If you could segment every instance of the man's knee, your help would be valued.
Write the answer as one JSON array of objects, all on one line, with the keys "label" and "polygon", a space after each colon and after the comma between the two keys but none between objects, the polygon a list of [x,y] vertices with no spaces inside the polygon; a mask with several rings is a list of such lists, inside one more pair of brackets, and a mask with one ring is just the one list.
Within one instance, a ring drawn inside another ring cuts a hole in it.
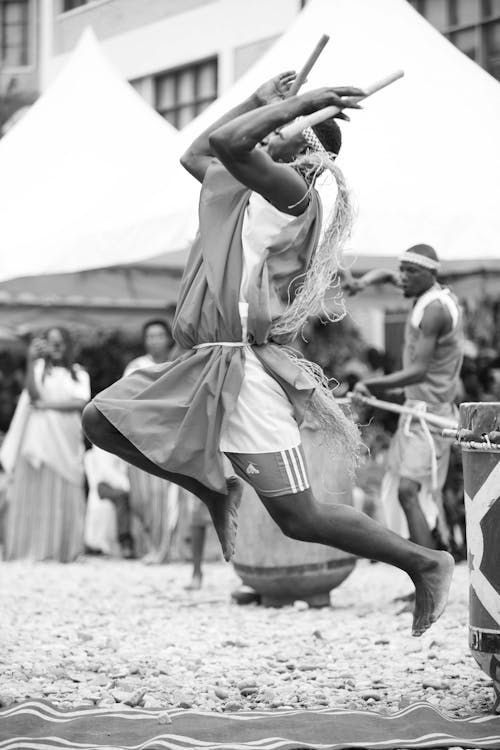
[{"label": "man's knee", "polygon": [[398,499],[403,509],[410,507],[418,500],[419,484],[413,480],[406,478],[401,478],[398,487]]},{"label": "man's knee", "polygon": [[106,429],[109,424],[105,417],[101,413],[94,405],[93,403],[89,403],[84,409],[82,413],[82,428],[87,438],[95,445],[104,449],[107,442],[107,434],[108,430]]},{"label": "man's knee", "polygon": [[280,508],[278,512],[272,514],[275,521],[284,535],[291,539],[298,541],[310,541],[311,535],[311,526],[308,513],[302,513],[296,512],[295,508],[291,507],[284,509]]}]

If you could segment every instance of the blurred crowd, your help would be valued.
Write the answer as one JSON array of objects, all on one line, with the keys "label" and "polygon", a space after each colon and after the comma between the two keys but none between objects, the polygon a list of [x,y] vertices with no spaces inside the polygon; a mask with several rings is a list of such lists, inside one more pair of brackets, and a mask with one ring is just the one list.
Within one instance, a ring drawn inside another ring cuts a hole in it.
[{"label": "blurred crowd", "polygon": [[[56,326],[33,338],[27,350],[9,349],[0,352],[0,434],[3,438],[0,453],[0,538],[4,560],[18,559],[72,561],[84,553],[141,559],[146,563],[160,563],[191,558],[194,564],[191,588],[201,587],[201,567],[210,520],[201,503],[177,486],[147,474],[84,442],[80,424],[80,412],[91,396],[117,378],[141,368],[166,362],[176,354],[168,320],[156,319],[144,323],[141,341],[125,347],[116,333],[94,345],[79,342],[79,365],[76,361],[72,336],[64,327]],[[356,383],[372,374],[391,372],[397,364],[383,351],[367,346],[349,318],[333,325],[312,324],[302,345],[306,356],[322,365],[328,377],[337,379],[336,395],[344,396]],[[354,505],[378,520],[383,521],[379,498],[389,440],[397,425],[397,415],[378,410],[362,429],[366,454],[357,475],[353,496]],[[489,336],[467,339],[458,401],[500,401],[500,354]],[[460,452],[454,448],[444,491],[444,506],[450,533],[451,550],[457,560],[466,558],[463,488]],[[209,554],[217,555],[215,543]]]},{"label": "blurred crowd", "polygon": [[[85,553],[142,559],[145,563],[156,564],[192,557],[195,563],[190,588],[201,586],[201,561],[205,544],[205,532],[210,520],[198,500],[175,485],[145,473],[86,442],[82,433],[80,413],[91,397],[91,378],[86,368],[75,361],[73,338],[65,327],[55,326],[30,341],[24,363],[16,352],[4,352],[1,373],[1,426],[4,437],[1,445],[0,532],[4,560],[19,560],[71,562]],[[103,376],[101,363],[97,372],[101,388],[120,375],[127,376],[135,370],[168,361],[174,352],[170,326],[164,318],[146,321],[142,331],[141,352],[117,372],[116,362],[111,364],[112,373]],[[96,359],[94,351],[87,351],[90,368],[95,361],[104,359],[104,350]]]}]

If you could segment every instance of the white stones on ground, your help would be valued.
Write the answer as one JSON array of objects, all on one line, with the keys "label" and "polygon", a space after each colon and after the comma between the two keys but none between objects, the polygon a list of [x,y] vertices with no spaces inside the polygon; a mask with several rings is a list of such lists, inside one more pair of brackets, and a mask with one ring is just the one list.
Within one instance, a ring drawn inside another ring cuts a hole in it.
[{"label": "white stones on ground", "polygon": [[381,695],[381,694],[375,691],[368,691],[360,694],[361,699],[367,701],[380,701],[382,696]]},{"label": "white stones on ground", "polygon": [[138,690],[133,692],[117,688],[110,690],[110,693],[114,699],[116,703],[122,703],[132,707],[138,706],[141,701],[145,691]]},{"label": "white stones on ground", "polygon": [[293,603],[293,608],[297,611],[305,611],[309,609],[309,605],[306,601],[300,600],[295,600]]},{"label": "white stones on ground", "polygon": [[422,683],[422,688],[430,688],[436,690],[449,690],[449,686],[446,682],[438,680],[429,679],[425,679]]},{"label": "white stones on ground", "polygon": [[162,711],[162,712],[158,714],[157,720],[159,724],[163,725],[167,725],[172,724],[172,719],[168,711]]},{"label": "white stones on ground", "polygon": [[145,709],[156,709],[164,707],[164,703],[153,695],[145,694],[143,698],[142,704]]},{"label": "white stones on ground", "polygon": [[[412,702],[424,699],[439,707],[447,697],[446,710],[454,716],[489,711],[492,703],[491,686],[469,655],[466,644],[466,570],[459,565],[448,611],[420,643],[410,638],[411,616],[395,617],[391,599],[406,590],[404,575],[385,567],[360,564],[349,580],[335,591],[334,608],[298,613],[294,607],[273,610],[260,607],[237,608],[226,603],[227,593],[235,586],[231,566],[207,564],[207,588],[202,601],[194,602],[183,593],[182,584],[189,576],[189,566],[144,567],[141,563],[126,564],[112,561],[86,560],[84,564],[65,566],[29,566],[19,563],[9,568],[9,580],[0,592],[0,610],[7,613],[8,630],[0,660],[0,701],[18,702],[30,697],[44,696],[55,705],[70,707],[89,701],[123,710],[124,701],[116,702],[110,691],[121,690],[128,694],[143,689],[142,705],[158,709],[177,706],[185,694],[194,707],[221,712],[232,702],[241,705],[244,710],[292,707],[312,708],[326,705],[392,711],[397,710],[400,696]],[[27,596],[14,606],[14,593],[22,586]],[[216,688],[226,691],[227,697],[217,697]],[[375,692],[379,699],[360,697]],[[239,688],[247,683],[247,696]]]},{"label": "white stones on ground", "polygon": [[229,696],[229,691],[222,687],[218,686],[214,688],[214,692],[217,698],[221,700],[226,700]]}]

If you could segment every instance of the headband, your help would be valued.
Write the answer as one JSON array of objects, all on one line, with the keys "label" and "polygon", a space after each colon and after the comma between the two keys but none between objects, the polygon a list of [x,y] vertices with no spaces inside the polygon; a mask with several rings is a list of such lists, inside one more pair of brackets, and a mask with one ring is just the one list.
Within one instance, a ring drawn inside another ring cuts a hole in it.
[{"label": "headband", "polygon": [[412,264],[421,266],[429,270],[434,270],[438,271],[440,268],[440,262],[431,258],[409,251],[407,251],[400,256],[399,259],[400,262],[407,262]]},{"label": "headband", "polygon": [[326,150],[312,128],[313,127],[306,127],[302,132],[307,145],[315,151],[322,154],[327,155],[327,151]]}]

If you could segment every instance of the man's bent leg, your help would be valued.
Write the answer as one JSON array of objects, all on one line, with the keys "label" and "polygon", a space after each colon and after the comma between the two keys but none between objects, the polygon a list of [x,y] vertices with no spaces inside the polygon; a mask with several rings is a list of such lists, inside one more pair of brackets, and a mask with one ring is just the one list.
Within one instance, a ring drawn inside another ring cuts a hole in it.
[{"label": "man's bent leg", "polygon": [[420,635],[441,615],[445,607],[454,567],[454,560],[448,553],[424,548],[393,533],[364,514],[346,505],[332,505],[316,502],[310,489],[300,492],[271,498],[264,495],[259,496],[270,515],[286,535],[294,539],[336,547],[353,554],[393,565],[407,572],[415,585],[416,599],[413,623],[413,635]]},{"label": "man's bent leg", "polygon": [[193,478],[164,470],[146,457],[101,413],[94,404],[90,403],[85,408],[82,415],[82,425],[85,433],[91,442],[104,450],[114,454],[131,464],[147,472],[177,484],[195,495],[204,502],[209,511],[220,542],[225,560],[229,561],[234,553],[237,525],[237,511],[241,501],[242,487],[241,482],[233,476],[227,480],[227,494],[224,495],[211,490]]},{"label": "man's bent leg", "polygon": [[398,488],[398,499],[406,518],[409,531],[409,537],[411,541],[431,549],[435,549],[436,545],[433,538],[419,501],[419,493],[420,487],[419,483],[403,476],[400,480]]}]

